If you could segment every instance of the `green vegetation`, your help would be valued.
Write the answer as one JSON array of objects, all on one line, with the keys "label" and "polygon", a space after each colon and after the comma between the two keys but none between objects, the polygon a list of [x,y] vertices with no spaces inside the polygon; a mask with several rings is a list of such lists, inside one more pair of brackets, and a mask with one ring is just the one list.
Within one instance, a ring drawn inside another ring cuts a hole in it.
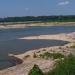
[{"label": "green vegetation", "polygon": [[73,46],[70,46],[70,48],[75,48],[75,45],[71,45]]},{"label": "green vegetation", "polygon": [[[64,57],[63,61],[61,58],[57,63],[56,61],[55,68],[54,69],[49,71],[50,72],[48,72],[43,75],[75,75],[75,55],[74,57],[71,53],[69,56]],[[44,74],[40,71],[39,70],[38,66],[35,65],[31,71],[30,71],[28,75],[42,75]]]},{"label": "green vegetation", "polygon": [[0,18],[0,22],[23,22],[30,23],[35,22],[33,23],[42,22],[75,22],[75,15],[71,15],[65,16],[60,15],[58,16],[36,16],[38,17],[33,16],[29,16],[17,17],[12,17]]},{"label": "green vegetation", "polygon": [[61,60],[57,63],[56,68],[46,74],[49,75],[75,75],[75,57],[73,55],[69,55],[69,56],[64,58],[64,60]]},{"label": "green vegetation", "polygon": [[35,52],[33,55],[33,58],[37,58],[37,56]]},{"label": "green vegetation", "polygon": [[63,57],[65,56],[60,53],[53,53],[45,52],[44,54],[40,54],[40,57],[43,58],[47,59],[51,58],[56,59],[61,58],[65,58]]},{"label": "green vegetation", "polygon": [[40,68],[39,69],[38,65],[34,65],[34,66],[30,71],[28,75],[44,75]]}]

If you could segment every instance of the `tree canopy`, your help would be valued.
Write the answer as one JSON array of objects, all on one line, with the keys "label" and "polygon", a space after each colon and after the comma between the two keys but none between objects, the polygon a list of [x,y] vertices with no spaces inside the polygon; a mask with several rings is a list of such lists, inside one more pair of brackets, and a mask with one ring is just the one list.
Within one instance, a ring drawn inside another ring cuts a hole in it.
[{"label": "tree canopy", "polygon": [[16,17],[12,17],[0,18],[0,22],[25,22],[30,21],[39,22],[37,21],[44,22],[75,22],[75,15],[63,16],[59,15],[61,16],[30,16]]}]

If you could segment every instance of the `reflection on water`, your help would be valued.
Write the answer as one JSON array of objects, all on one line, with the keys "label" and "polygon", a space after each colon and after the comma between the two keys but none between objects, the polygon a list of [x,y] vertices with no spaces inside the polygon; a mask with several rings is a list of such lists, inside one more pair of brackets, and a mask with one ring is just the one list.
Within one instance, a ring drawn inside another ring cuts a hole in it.
[{"label": "reflection on water", "polygon": [[75,26],[68,26],[70,27],[62,26],[56,26],[58,27],[54,26],[49,26],[51,27],[33,27],[25,29],[4,29],[0,31],[0,69],[3,68],[7,67],[12,65],[13,64],[9,62],[10,58],[8,55],[9,53],[16,54],[20,54],[25,52],[29,50],[36,49],[44,47],[54,46],[58,46],[63,45],[68,43],[70,42],[58,40],[44,40],[46,39],[40,40],[41,39],[37,40],[28,40],[16,39],[18,38],[28,36],[34,36],[38,35],[36,36],[41,35],[54,34],[65,33],[74,32],[75,30]]}]

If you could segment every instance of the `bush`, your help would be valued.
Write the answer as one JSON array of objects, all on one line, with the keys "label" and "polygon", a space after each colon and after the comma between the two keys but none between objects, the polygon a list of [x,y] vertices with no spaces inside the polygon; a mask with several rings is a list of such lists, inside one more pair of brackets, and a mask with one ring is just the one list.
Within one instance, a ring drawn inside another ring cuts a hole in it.
[{"label": "bush", "polygon": [[75,57],[73,55],[69,55],[69,56],[64,58],[64,60],[61,60],[57,63],[56,68],[49,72],[47,75],[75,75]]},{"label": "bush", "polygon": [[63,57],[65,56],[60,53],[53,53],[45,52],[44,54],[40,54],[40,57],[48,59],[51,58],[56,59],[61,58],[65,58]]},{"label": "bush", "polygon": [[34,66],[30,71],[28,75],[44,75],[40,68],[39,69],[38,65],[34,65]]},{"label": "bush", "polygon": [[35,52],[33,55],[34,58],[37,58],[37,56]]},{"label": "bush", "polygon": [[70,46],[70,48],[75,48],[75,45],[71,45],[73,46]]},{"label": "bush", "polygon": [[30,55],[26,55],[26,57],[25,55],[23,59],[26,59],[30,57]]}]

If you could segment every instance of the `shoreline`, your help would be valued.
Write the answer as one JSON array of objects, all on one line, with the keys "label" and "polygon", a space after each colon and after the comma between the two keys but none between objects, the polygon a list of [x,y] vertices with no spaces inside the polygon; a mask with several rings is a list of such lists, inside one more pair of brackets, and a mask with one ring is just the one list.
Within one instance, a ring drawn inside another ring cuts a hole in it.
[{"label": "shoreline", "polygon": [[13,55],[18,58],[23,59],[23,58],[25,55],[29,55],[30,53],[31,57],[33,53],[44,50],[45,49],[47,51],[54,49],[55,51],[55,49],[59,49],[60,47],[63,48],[70,47],[74,45],[75,45],[75,37],[74,39],[75,32],[73,32],[68,34],[66,33],[65,35],[65,33],[53,35],[45,35],[35,36],[25,37],[19,38],[17,39],[28,40],[42,39],[54,40],[58,40],[67,41],[70,43],[63,45],[65,46],[54,46],[50,47],[42,48],[37,49],[28,51],[22,54],[17,55]]},{"label": "shoreline", "polygon": [[52,49],[56,49],[60,47],[65,48],[65,47],[69,47],[75,44],[75,37],[74,39],[75,35],[75,32],[71,32],[73,33],[63,33],[51,35],[52,34],[48,35],[44,35],[34,36],[22,37],[17,39],[28,40],[38,40],[42,39],[47,40],[60,40],[69,42],[70,43],[63,45],[65,46],[54,46],[45,48],[41,48],[33,50],[28,51],[23,54],[16,55],[14,56],[18,58],[19,57],[21,59],[23,59],[24,55],[29,55],[30,53],[31,57],[33,53],[39,51],[43,50],[44,49],[48,49],[46,50]]},{"label": "shoreline", "polygon": [[71,42],[74,42],[73,38],[75,37],[72,35],[75,35],[75,32],[73,32],[68,34],[66,33],[55,34],[45,35],[34,36],[22,37],[17,39],[28,40],[38,40],[42,39],[47,40],[59,40]]},{"label": "shoreline", "polygon": [[36,26],[75,26],[75,22],[50,22],[42,23],[44,22],[40,23],[36,23],[24,24],[26,23],[22,24],[24,23],[19,24],[21,23],[13,24],[10,23],[6,24],[7,23],[3,24],[0,24],[0,29],[8,29],[13,28],[11,29],[16,28],[24,28]]}]

